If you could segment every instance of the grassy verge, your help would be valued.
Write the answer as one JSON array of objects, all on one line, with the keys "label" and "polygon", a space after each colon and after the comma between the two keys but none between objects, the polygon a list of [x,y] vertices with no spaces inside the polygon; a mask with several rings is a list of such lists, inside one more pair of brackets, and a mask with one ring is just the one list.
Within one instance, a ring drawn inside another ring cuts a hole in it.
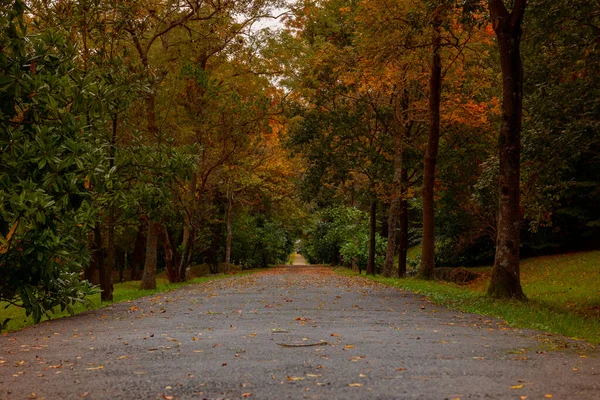
[{"label": "grassy verge", "polygon": [[[523,260],[521,266],[522,286],[530,301],[525,302],[490,299],[485,293],[489,280],[490,267],[474,269],[482,274],[482,278],[468,286],[461,286],[449,283],[434,281],[424,281],[413,278],[394,279],[377,276],[368,278],[385,284],[425,295],[435,303],[459,310],[501,318],[514,327],[535,329],[563,335],[573,338],[584,339],[594,344],[600,343],[600,272],[600,251],[541,257]],[[346,270],[338,270],[344,274],[355,274]]]},{"label": "grassy verge", "polygon": [[[182,283],[169,283],[166,278],[157,278],[157,288],[152,290],[140,290],[140,281],[130,281],[122,283],[115,283],[113,295],[114,299],[112,303],[101,303],[99,294],[88,297],[89,305],[77,304],[73,307],[76,315],[84,311],[98,309],[116,303],[131,301],[143,297],[164,292],[169,292],[184,286],[200,283],[232,276],[230,275],[219,274],[215,275],[194,278]],[[18,307],[10,306],[5,309],[6,303],[0,301],[0,319],[11,318],[4,331],[8,332],[21,330],[29,326],[35,325],[32,318],[26,316],[24,310]],[[42,321],[61,318],[71,315],[66,310],[62,312],[57,308],[55,312],[51,314],[50,318],[44,317]],[[235,275],[243,275],[254,272],[253,270],[246,270]]]}]

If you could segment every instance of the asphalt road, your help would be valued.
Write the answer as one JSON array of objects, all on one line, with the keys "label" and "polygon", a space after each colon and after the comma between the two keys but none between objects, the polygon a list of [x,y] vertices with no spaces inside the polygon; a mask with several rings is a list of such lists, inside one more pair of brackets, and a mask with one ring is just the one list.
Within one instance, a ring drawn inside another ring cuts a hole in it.
[{"label": "asphalt road", "polygon": [[240,399],[600,399],[600,359],[597,352],[584,342],[574,341],[537,332],[515,330],[496,320],[447,310],[431,304],[419,296],[378,285],[362,278],[338,276],[327,268],[290,266],[241,277],[218,280],[64,319],[47,322],[20,332],[0,336],[0,399]]}]

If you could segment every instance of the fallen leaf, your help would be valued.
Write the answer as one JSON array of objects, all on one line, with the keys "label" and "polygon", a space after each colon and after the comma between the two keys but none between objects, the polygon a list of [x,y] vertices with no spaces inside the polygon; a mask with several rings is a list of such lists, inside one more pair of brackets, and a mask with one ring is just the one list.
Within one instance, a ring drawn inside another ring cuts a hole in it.
[{"label": "fallen leaf", "polygon": [[248,397],[252,396],[252,393],[244,393],[243,392],[242,397]]},{"label": "fallen leaf", "polygon": [[364,384],[356,383],[352,383],[347,385],[350,387],[362,387],[363,385]]},{"label": "fallen leaf", "polygon": [[520,396],[520,399],[522,400],[526,400],[527,398],[527,396]]},{"label": "fallen leaf", "polygon": [[522,383],[521,385],[516,385],[509,387],[512,389],[519,389],[523,388],[523,387]]},{"label": "fallen leaf", "polygon": [[397,368],[396,371],[404,371],[408,369],[404,368],[400,367],[402,368]]},{"label": "fallen leaf", "polygon": [[365,378],[366,376],[366,375],[361,373],[361,374],[358,375],[362,378]]},{"label": "fallen leaf", "polygon": [[341,335],[334,333],[329,336],[335,337],[339,337]]},{"label": "fallen leaf", "polygon": [[545,394],[545,396],[543,397],[548,398],[552,398],[553,397],[552,394]]},{"label": "fallen leaf", "polygon": [[172,400],[175,398],[172,396],[168,396],[170,395],[163,394],[162,398],[163,397],[166,400]]},{"label": "fallen leaf", "polygon": [[306,379],[303,377],[294,377],[288,376],[286,379],[289,381],[301,381]]},{"label": "fallen leaf", "polygon": [[307,377],[320,377],[323,375],[319,374],[306,374]]},{"label": "fallen leaf", "polygon": [[62,368],[63,365],[62,364],[58,364],[60,365],[48,366],[48,368],[57,369]]},{"label": "fallen leaf", "polygon": [[351,345],[347,345],[343,347],[347,349],[355,348],[355,346]]},{"label": "fallen leaf", "polygon": [[97,367],[91,367],[85,369],[87,370],[100,370],[105,368],[103,366],[99,366]]}]

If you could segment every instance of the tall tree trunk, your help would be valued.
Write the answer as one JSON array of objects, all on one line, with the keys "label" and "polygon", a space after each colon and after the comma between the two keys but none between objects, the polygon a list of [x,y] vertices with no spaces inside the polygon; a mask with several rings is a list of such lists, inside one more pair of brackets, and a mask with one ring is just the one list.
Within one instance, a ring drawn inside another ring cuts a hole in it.
[{"label": "tall tree trunk", "polygon": [[174,255],[172,248],[171,239],[167,227],[161,227],[160,231],[162,235],[162,241],[161,241],[164,253],[166,270],[168,279],[170,283],[175,283],[179,282],[179,269],[174,267],[173,259]]},{"label": "tall tree trunk", "polygon": [[144,232],[147,228],[145,223],[141,223],[138,227],[138,230],[135,243],[134,248],[131,264],[131,271],[130,280],[140,280],[141,278],[142,265],[144,258],[144,254],[146,241],[146,237]]},{"label": "tall tree trunk", "polygon": [[[104,267],[104,256],[102,235],[100,223],[96,223],[93,234],[94,247],[93,254],[92,265],[93,263],[93,274],[92,278],[91,283],[100,283],[100,271],[103,271]],[[96,271],[98,271],[98,275],[96,275]],[[98,280],[96,280],[96,276],[98,276]]]},{"label": "tall tree trunk", "polygon": [[376,237],[377,215],[377,200],[375,197],[371,199],[370,210],[370,226],[369,247],[369,251],[367,267],[366,273],[371,275],[375,275],[375,265]]},{"label": "tall tree trunk", "polygon": [[101,301],[112,301],[113,297],[112,292],[113,292],[112,273],[116,264],[115,243],[115,231],[114,227],[115,223],[115,218],[114,207],[110,206],[107,224],[107,251],[106,262],[101,265],[100,273]]},{"label": "tall tree trunk", "polygon": [[428,142],[424,160],[423,188],[422,189],[423,212],[422,255],[419,273],[419,277],[423,279],[433,279],[435,271],[435,255],[434,242],[435,238],[434,229],[434,197],[435,175],[440,133],[440,105],[442,80],[441,73],[441,58],[440,54],[441,44],[441,25],[442,19],[439,12],[436,12],[433,19],[432,50],[432,63],[430,81],[429,110],[430,118]]},{"label": "tall tree trunk", "polygon": [[152,221],[148,221],[148,227],[146,247],[146,256],[143,274],[140,289],[156,289],[156,279],[157,261],[158,253],[159,225]]},{"label": "tall tree trunk", "polygon": [[179,260],[180,260],[179,267],[179,275],[180,281],[184,282],[187,278],[187,269],[190,263],[194,240],[195,232],[193,225],[196,196],[197,178],[197,174],[193,173],[190,180],[190,187],[187,196],[187,201],[184,219],[184,223],[182,239],[182,251]]},{"label": "tall tree trunk", "polygon": [[119,272],[119,281],[121,284],[124,280],[124,273],[126,254],[125,250],[119,246],[116,246],[116,267]]},{"label": "tall tree trunk", "polygon": [[232,190],[228,188],[227,198],[228,202],[226,224],[227,234],[226,241],[225,264],[225,273],[229,274],[231,271],[230,265],[231,261],[231,256],[232,234],[232,225],[233,203],[233,199]]},{"label": "tall tree trunk", "polygon": [[520,51],[520,43],[522,32],[521,25],[527,2],[526,0],[516,0],[512,12],[509,13],[502,0],[489,0],[489,6],[494,28],[498,41],[503,81],[502,124],[499,139],[499,205],[495,261],[488,293],[491,297],[525,299],[520,282],[520,272],[519,268],[520,258],[519,250],[520,244],[520,137],[522,118],[523,73]]},{"label": "tall tree trunk", "polygon": [[88,244],[90,251],[91,255],[91,259],[89,265],[85,267],[84,272],[84,279],[91,283],[95,283],[95,275],[97,268],[97,256],[96,247],[94,239],[94,232],[91,232],[88,236]]},{"label": "tall tree trunk", "polygon": [[406,276],[407,268],[408,233],[408,204],[406,196],[408,185],[408,174],[407,169],[403,163],[401,175],[401,195],[399,219],[398,258],[399,256],[398,275],[402,277]]},{"label": "tall tree trunk", "polygon": [[383,269],[383,275],[386,277],[391,277],[395,276],[397,271],[394,267],[394,259],[396,247],[396,241],[400,196],[401,172],[403,147],[401,134],[399,130],[395,130],[393,139],[394,149],[394,172],[392,186],[392,197],[390,205],[388,221],[388,231],[386,257]]}]

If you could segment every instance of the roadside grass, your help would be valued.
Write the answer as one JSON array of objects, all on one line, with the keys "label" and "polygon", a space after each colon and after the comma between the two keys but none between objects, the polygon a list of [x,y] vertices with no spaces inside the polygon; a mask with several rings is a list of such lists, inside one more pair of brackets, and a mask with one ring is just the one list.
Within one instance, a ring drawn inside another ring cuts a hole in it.
[{"label": "roadside grass", "polygon": [[[150,290],[140,290],[140,281],[130,281],[114,284],[113,298],[113,302],[107,303],[102,303],[100,299],[100,294],[96,294],[87,298],[87,304],[81,303],[73,305],[74,315],[89,310],[93,310],[105,307],[112,304],[126,302],[159,293],[169,292],[182,287],[228,277],[233,276],[245,275],[254,272],[254,270],[247,270],[232,275],[219,274],[193,278],[181,283],[169,283],[163,274],[158,275],[157,280],[157,288]],[[9,303],[0,302],[0,321],[10,317],[10,321],[2,332],[9,332],[21,330],[29,326],[35,325],[33,319],[25,315],[25,311],[21,308],[13,306],[6,307]],[[65,317],[70,315],[66,310],[61,312],[58,306],[54,311],[50,313],[50,319],[46,316],[42,318],[41,322]]]},{"label": "roadside grass", "polygon": [[[413,278],[385,278],[381,276],[368,277],[381,283],[425,295],[434,303],[471,313],[493,316],[505,320],[511,327],[534,329],[558,334],[577,339],[584,339],[593,344],[600,344],[600,265],[600,250],[591,252],[578,253],[523,259],[521,265],[521,277],[523,289],[528,298],[528,302],[490,299],[486,294],[491,267],[473,268],[483,276],[470,285],[464,286],[438,281],[424,281]],[[337,270],[346,275],[357,275],[347,270]]]}]

